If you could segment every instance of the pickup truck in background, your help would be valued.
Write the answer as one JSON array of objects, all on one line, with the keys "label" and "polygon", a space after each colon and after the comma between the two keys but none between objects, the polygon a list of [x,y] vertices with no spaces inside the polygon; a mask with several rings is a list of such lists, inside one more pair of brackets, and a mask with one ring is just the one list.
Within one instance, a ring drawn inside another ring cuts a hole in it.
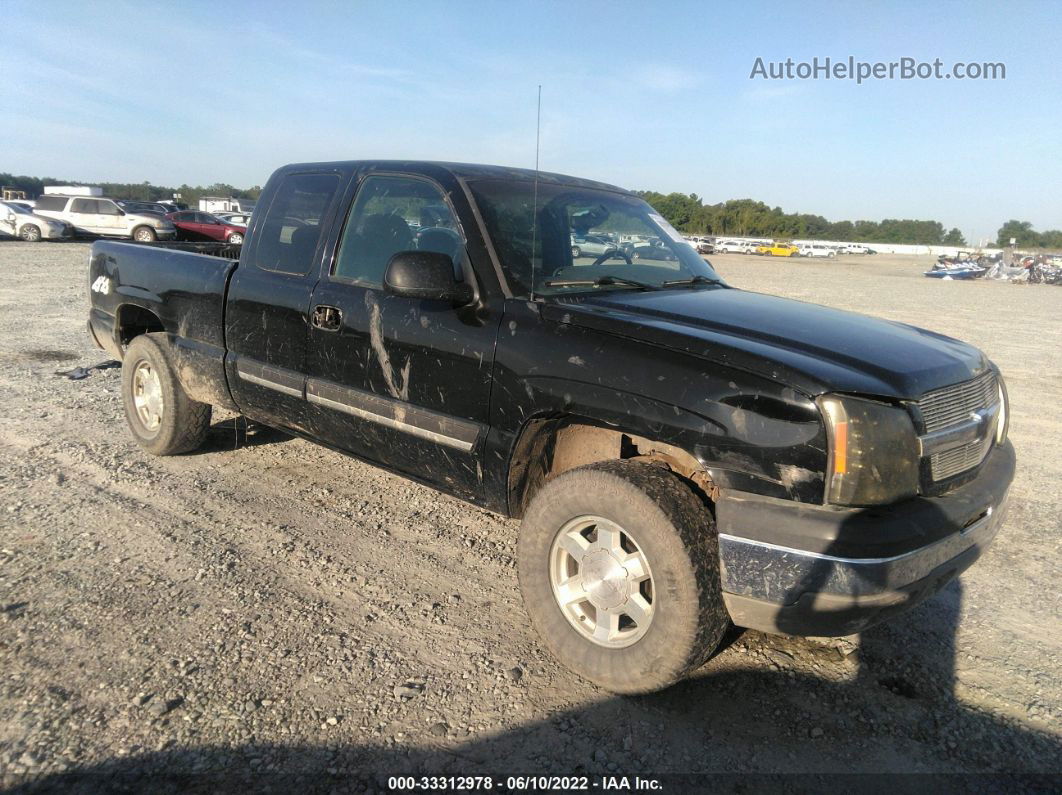
[{"label": "pickup truck in background", "polygon": [[[637,196],[613,186],[565,176],[498,167],[417,162],[360,161],[290,165],[273,174],[262,195],[241,251],[224,249],[231,258],[115,242],[94,243],[90,263],[90,332],[99,346],[123,359],[122,394],[129,428],[143,449],[162,456],[193,450],[207,435],[213,405],[318,442],[507,516],[523,518],[517,548],[519,581],[530,621],[557,658],[583,676],[614,692],[637,693],[665,688],[708,660],[731,623],[768,632],[822,636],[853,634],[932,595],[973,562],[994,538],[1003,518],[1016,458],[1007,437],[1007,396],[999,371],[981,352],[965,343],[915,327],[731,288],[658,213]],[[636,260],[622,247],[574,260],[571,240],[600,234],[659,240],[668,258]]]}]

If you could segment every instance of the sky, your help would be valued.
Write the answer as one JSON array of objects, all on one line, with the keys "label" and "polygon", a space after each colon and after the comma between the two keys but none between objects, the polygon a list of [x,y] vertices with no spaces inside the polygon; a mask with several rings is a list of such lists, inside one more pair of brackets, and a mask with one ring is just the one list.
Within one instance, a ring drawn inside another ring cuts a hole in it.
[{"label": "sky", "polygon": [[[1062,3],[915,2],[562,2],[226,2],[71,2],[2,0],[0,107],[4,124],[0,172],[85,181],[263,185],[273,169],[291,161],[408,158],[535,166],[536,91],[542,86],[540,167],[637,189],[696,193],[708,203],[744,197],[833,219],[919,218],[959,227],[971,243],[991,237],[1007,218],[1031,221],[1035,229],[1062,228]],[[1004,62],[1005,80],[768,80],[750,77],[755,62],[847,60],[933,62]]]}]

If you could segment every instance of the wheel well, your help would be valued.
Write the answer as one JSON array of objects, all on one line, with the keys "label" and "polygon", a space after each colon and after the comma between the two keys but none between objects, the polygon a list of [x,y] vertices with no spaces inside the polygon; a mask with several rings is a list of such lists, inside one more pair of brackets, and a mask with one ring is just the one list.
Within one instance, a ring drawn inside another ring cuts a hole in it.
[{"label": "wheel well", "polygon": [[631,459],[638,459],[667,468],[684,478],[703,500],[710,503],[717,497],[718,491],[704,467],[688,452],[678,447],[634,434],[582,422],[574,418],[532,419],[525,427],[515,446],[508,475],[508,492],[510,512],[514,517],[521,517],[534,494],[548,481],[565,471],[601,461]]},{"label": "wheel well", "polygon": [[142,334],[154,332],[160,332],[165,330],[161,320],[151,311],[135,305],[123,305],[117,313],[117,321],[119,340],[123,347],[127,346],[133,338]]}]

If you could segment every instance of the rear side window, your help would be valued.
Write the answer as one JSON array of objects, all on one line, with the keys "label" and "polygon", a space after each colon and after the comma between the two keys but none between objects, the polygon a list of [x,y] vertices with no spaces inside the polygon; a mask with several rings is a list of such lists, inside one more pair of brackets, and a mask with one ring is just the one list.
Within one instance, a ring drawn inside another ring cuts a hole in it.
[{"label": "rear side window", "polygon": [[256,232],[255,262],[258,267],[268,270],[305,276],[311,267],[323,227],[324,216],[339,187],[340,179],[337,174],[290,174],[284,178],[274,195],[265,218]]},{"label": "rear side window", "polygon": [[98,204],[96,200],[88,199],[76,199],[72,202],[71,211],[73,213],[84,214],[97,214],[98,212],[97,206]]},{"label": "rear side window", "polygon": [[66,197],[50,196],[42,196],[36,200],[36,208],[41,210],[52,211],[64,211],[67,201]]}]

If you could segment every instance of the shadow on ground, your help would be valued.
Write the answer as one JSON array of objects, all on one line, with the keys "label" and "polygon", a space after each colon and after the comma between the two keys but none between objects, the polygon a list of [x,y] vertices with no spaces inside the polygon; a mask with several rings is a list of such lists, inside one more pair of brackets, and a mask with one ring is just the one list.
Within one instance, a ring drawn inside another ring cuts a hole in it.
[{"label": "shadow on ground", "polygon": [[[731,653],[756,655],[749,668],[714,671],[711,662],[694,678],[659,694],[629,698],[611,697],[491,736],[459,737],[451,726],[425,735],[416,748],[378,742],[295,745],[255,743],[231,747],[172,748],[115,759],[20,784],[18,792],[70,792],[387,791],[389,776],[585,775],[598,782],[605,775],[664,775],[665,791],[822,791],[825,787],[889,792],[970,791],[1057,791],[1062,750],[1058,738],[961,704],[953,698],[953,631],[962,593],[956,582],[901,623],[868,630],[849,663],[858,669],[846,682],[832,681],[771,663],[775,659],[823,668],[836,667],[842,653],[832,647],[750,633],[732,640]],[[934,774],[881,779],[881,772]]]},{"label": "shadow on ground", "polygon": [[189,455],[209,454],[288,441],[294,437],[273,428],[250,421],[243,417],[240,416],[213,423],[202,446],[193,451]]}]

